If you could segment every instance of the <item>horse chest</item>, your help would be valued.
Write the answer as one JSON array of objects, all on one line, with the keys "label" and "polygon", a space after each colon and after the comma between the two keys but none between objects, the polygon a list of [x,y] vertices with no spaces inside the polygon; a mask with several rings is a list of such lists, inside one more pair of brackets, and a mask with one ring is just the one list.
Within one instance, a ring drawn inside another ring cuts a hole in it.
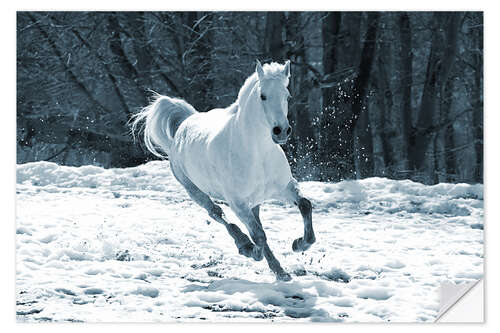
[{"label": "horse chest", "polygon": [[277,198],[284,190],[291,179],[291,172],[287,161],[285,157],[275,152],[256,158],[251,158],[239,161],[236,170],[240,171],[232,174],[232,178],[228,178],[229,182],[228,187],[231,192],[231,196],[238,197],[240,200],[248,202],[250,207],[259,204],[266,200]]}]

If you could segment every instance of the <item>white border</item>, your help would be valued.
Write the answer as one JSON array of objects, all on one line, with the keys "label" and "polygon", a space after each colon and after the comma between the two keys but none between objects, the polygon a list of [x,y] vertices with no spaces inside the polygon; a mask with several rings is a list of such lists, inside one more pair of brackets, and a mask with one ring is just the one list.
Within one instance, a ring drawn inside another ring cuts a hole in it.
[{"label": "white border", "polygon": [[108,1],[90,0],[83,2],[74,2],[59,0],[47,0],[41,1],[29,0],[15,2],[6,6],[19,10],[145,10],[171,10],[175,11],[196,10],[242,10],[246,11],[273,10],[291,10],[304,11],[311,10],[315,11],[328,10],[357,10],[364,11],[375,10],[379,11],[390,10],[421,10],[425,11],[440,10],[462,10],[467,11],[484,9],[486,2],[457,0],[453,1],[435,1],[430,0],[408,1],[388,1],[384,0],[372,1],[336,1],[312,0],[303,1],[277,0],[270,1],[262,0],[243,1],[225,0],[195,1],[190,0],[180,1],[151,0],[145,1]]},{"label": "white border", "polygon": [[[2,1],[1,20],[1,76],[2,117],[1,136],[2,149],[1,160],[1,186],[2,236],[1,243],[2,269],[1,280],[2,292],[0,312],[4,331],[21,331],[35,330],[45,332],[101,330],[118,329],[126,332],[145,329],[149,331],[182,330],[211,331],[224,332],[249,331],[265,329],[293,331],[301,331],[311,329],[319,332],[337,329],[348,331],[372,330],[381,332],[396,331],[421,332],[422,329],[431,330],[451,329],[455,332],[467,332],[488,329],[499,326],[498,311],[499,306],[496,295],[500,295],[498,273],[498,259],[493,255],[500,253],[498,237],[500,236],[498,206],[498,177],[499,155],[497,148],[499,143],[498,132],[500,108],[497,97],[500,55],[498,51],[498,37],[500,19],[494,1],[431,1],[427,0],[411,1],[330,1],[312,0],[297,2],[276,0],[272,1],[254,0],[250,2],[223,1],[213,0],[204,2],[200,1],[104,1],[90,0],[82,2],[57,1],[46,0],[42,1]],[[417,324],[320,324],[316,323],[287,325],[235,324],[183,324],[179,325],[165,324],[38,324],[15,324],[14,238],[15,204],[15,121],[16,99],[15,56],[16,52],[15,35],[16,10],[286,10],[419,10],[423,11],[442,10],[485,10],[485,16],[485,176],[485,207],[486,211],[485,238],[486,277],[485,281],[486,295],[486,325],[442,324],[429,324],[424,326]]]}]

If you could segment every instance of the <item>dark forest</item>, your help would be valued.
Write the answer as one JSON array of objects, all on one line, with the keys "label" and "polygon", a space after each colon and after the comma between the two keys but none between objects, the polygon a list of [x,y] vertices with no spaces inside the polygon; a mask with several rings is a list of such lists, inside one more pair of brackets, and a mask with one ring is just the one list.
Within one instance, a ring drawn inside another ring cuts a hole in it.
[{"label": "dark forest", "polygon": [[255,69],[256,58],[263,62],[291,60],[289,120],[293,130],[289,142],[283,146],[296,178],[303,180],[335,181],[376,176],[397,179],[410,179],[428,184],[443,182],[483,183],[483,12],[17,12],[17,163],[45,160],[64,165],[99,165],[107,168],[134,166],[156,158],[134,141],[128,126],[131,115],[148,104],[153,92],[183,98],[201,112],[228,105],[235,101],[242,83]]}]

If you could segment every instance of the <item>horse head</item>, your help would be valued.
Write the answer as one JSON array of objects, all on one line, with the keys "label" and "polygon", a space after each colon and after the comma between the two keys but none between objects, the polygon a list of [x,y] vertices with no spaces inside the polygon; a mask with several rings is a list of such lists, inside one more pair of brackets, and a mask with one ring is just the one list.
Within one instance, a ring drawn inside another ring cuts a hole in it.
[{"label": "horse head", "polygon": [[265,64],[263,67],[257,59],[256,70],[258,78],[258,94],[269,130],[273,141],[277,144],[284,144],[287,140],[291,132],[291,128],[287,119],[288,111],[288,101],[290,98],[290,94],[287,88],[290,74],[290,62],[288,59],[283,66],[277,63]]}]

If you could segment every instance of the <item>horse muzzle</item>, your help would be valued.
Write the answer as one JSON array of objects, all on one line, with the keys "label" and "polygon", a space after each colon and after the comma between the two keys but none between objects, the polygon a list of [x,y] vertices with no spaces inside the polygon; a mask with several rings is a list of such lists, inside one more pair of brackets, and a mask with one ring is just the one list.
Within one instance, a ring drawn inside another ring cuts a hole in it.
[{"label": "horse muzzle", "polygon": [[279,126],[275,126],[272,130],[271,134],[273,142],[280,145],[285,144],[288,138],[291,133],[291,128],[288,124],[285,129]]}]

